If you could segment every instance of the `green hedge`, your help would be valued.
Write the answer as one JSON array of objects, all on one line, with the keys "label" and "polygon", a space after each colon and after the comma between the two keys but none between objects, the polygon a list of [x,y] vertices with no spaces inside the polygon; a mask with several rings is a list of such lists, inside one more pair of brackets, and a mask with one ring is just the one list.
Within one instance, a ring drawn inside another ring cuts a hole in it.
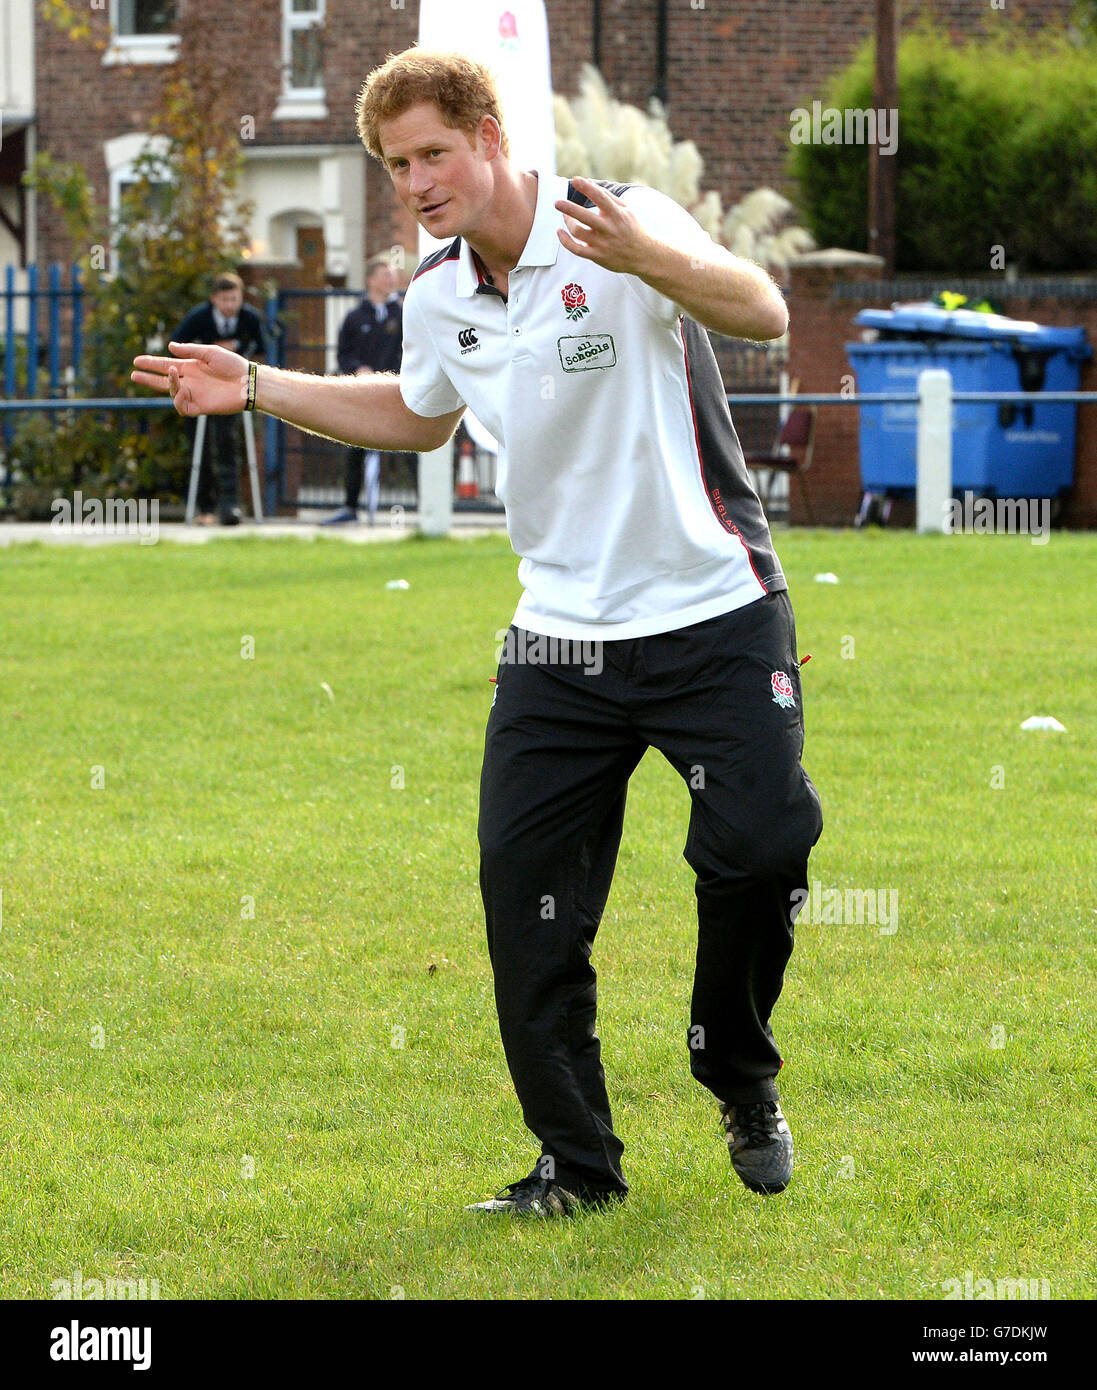
[{"label": "green hedge", "polygon": [[[925,21],[901,40],[899,51],[899,128],[896,161],[896,270],[989,274],[993,246],[1004,246],[1005,262],[1027,272],[1091,272],[1097,269],[1097,44],[1073,45],[1062,34],[999,36],[954,46],[946,34]],[[864,145],[793,145],[789,170],[799,183],[799,214],[820,245],[867,251],[868,146]],[[873,106],[873,45],[871,39],[823,92],[804,96],[803,107],[821,98],[823,107],[865,109]]]}]

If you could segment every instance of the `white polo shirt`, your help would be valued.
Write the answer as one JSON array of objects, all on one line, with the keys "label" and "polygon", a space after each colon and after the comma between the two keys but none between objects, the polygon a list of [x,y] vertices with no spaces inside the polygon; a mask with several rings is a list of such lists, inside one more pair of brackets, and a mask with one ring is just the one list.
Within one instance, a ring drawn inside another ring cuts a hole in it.
[{"label": "white polo shirt", "polygon": [[[508,299],[486,282],[463,237],[428,257],[420,265],[405,297],[400,393],[411,411],[431,418],[468,405],[500,442],[496,491],[502,501],[524,591],[513,620],[519,628],[560,638],[616,640],[669,631],[730,611],[786,586],[760,502],[750,482],[708,335],[673,303],[636,277],[610,271],[565,249],[555,235],[564,218],[553,203],[564,198],[590,206],[563,176],[539,178],[534,224],[519,261],[508,275]],[[668,197],[648,187],[607,183],[652,234],[668,244],[709,257],[720,251],[693,217]]]}]

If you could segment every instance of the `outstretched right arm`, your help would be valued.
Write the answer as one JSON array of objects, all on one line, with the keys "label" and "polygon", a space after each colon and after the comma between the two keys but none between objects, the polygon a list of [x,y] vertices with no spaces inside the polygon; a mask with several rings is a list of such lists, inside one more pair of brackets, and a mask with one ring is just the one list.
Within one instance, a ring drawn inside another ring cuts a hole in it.
[{"label": "outstretched right arm", "polygon": [[[308,431],[364,448],[395,452],[427,452],[442,447],[452,436],[465,408],[435,417],[420,416],[408,409],[403,400],[397,375],[376,373],[352,377],[324,377],[258,365],[255,407]],[[215,346],[173,342],[168,345],[174,357],[137,356],[131,378],[136,383],[170,395],[180,415],[231,414],[244,410],[247,396],[248,361],[240,355]]]}]

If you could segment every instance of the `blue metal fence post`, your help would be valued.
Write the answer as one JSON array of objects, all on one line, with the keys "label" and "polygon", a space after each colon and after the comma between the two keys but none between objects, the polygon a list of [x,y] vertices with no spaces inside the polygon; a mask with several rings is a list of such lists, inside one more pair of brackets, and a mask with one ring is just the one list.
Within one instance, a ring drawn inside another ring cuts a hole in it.
[{"label": "blue metal fence post", "polygon": [[72,338],[72,361],[74,388],[79,377],[82,353],[83,319],[83,296],[84,292],[79,264],[74,264],[71,269],[71,280],[73,299]]},{"label": "blue metal fence post", "polygon": [[[267,517],[276,518],[281,499],[284,470],[284,429],[281,421],[272,416],[266,416],[264,423],[264,512]],[[281,337],[279,321],[279,310],[280,296],[278,292],[268,297],[266,304],[267,350],[268,361],[276,366],[282,366]]]},{"label": "blue metal fence post", "polygon": [[38,310],[38,269],[36,265],[32,265],[27,268],[28,321],[27,336],[27,397],[33,399],[37,394]]},{"label": "blue metal fence post", "polygon": [[[15,301],[15,268],[9,264],[5,269],[5,397],[10,400],[16,396],[17,373],[15,323],[14,305]],[[5,415],[4,426],[4,440],[6,452],[10,452],[13,434],[13,426],[9,418]],[[10,483],[10,459],[6,464],[6,483]]]},{"label": "blue metal fence post", "polygon": [[61,265],[55,262],[50,264],[48,279],[49,309],[49,350],[48,354],[49,384],[50,396],[57,395],[60,379],[61,321],[60,315],[61,301]]}]

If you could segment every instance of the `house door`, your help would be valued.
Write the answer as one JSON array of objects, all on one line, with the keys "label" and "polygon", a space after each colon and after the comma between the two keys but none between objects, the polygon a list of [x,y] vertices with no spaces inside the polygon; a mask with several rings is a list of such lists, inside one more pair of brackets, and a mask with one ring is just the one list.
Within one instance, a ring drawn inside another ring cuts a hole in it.
[{"label": "house door", "polygon": [[295,351],[294,360],[286,364],[299,370],[323,374],[326,370],[324,297],[319,294],[309,294],[308,291],[322,291],[325,287],[325,245],[323,227],[301,227],[296,229],[296,257],[300,265],[298,287],[306,293],[294,298],[295,320],[293,335]]},{"label": "house door", "polygon": [[[306,226],[295,228],[295,248],[298,265],[280,294],[280,315],[283,326],[282,362],[287,368],[322,376],[327,370],[325,296],[325,247],[323,227]],[[338,505],[345,450],[333,442],[284,425],[282,455],[285,482],[283,500],[291,506]]]}]

